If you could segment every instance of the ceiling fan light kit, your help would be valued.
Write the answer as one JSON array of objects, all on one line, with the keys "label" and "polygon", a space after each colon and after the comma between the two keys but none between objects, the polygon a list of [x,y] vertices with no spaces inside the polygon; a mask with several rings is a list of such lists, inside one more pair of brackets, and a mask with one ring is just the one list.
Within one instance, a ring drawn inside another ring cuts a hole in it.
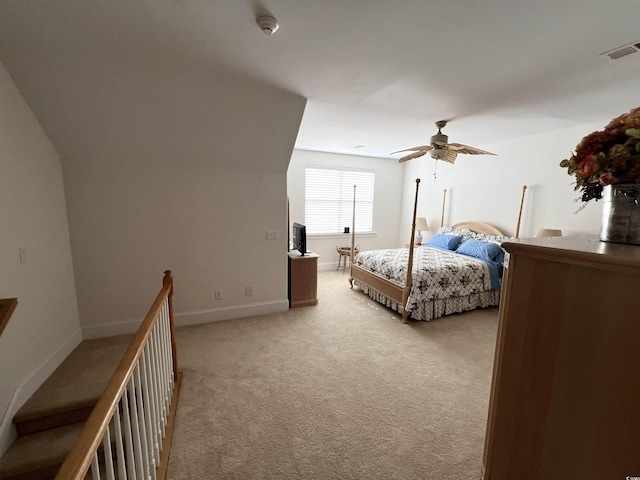
[{"label": "ceiling fan light kit", "polygon": [[430,156],[435,159],[441,159],[445,156],[446,152],[447,151],[443,148],[432,148],[430,152]]}]

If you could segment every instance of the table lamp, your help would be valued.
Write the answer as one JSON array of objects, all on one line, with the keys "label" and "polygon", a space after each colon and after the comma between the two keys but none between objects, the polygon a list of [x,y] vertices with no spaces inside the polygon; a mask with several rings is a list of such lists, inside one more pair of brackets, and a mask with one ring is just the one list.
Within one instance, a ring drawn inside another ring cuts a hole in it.
[{"label": "table lamp", "polygon": [[536,238],[547,237],[558,236],[562,236],[562,232],[560,229],[556,229],[542,228],[537,232],[536,237]]},{"label": "table lamp", "polygon": [[426,231],[429,229],[426,218],[424,217],[418,217],[416,218],[415,235],[415,244],[419,245],[422,244],[423,238],[421,234],[421,231]]}]

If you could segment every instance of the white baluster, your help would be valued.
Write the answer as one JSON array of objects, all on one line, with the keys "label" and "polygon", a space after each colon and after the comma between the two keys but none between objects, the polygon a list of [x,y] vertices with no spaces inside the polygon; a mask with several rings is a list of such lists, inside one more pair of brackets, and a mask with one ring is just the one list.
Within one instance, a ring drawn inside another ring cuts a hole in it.
[{"label": "white baluster", "polygon": [[169,379],[170,383],[169,390],[169,401],[171,401],[174,379],[174,370],[172,348],[171,339],[171,335],[170,316],[169,311],[168,302],[166,302],[163,307],[163,311],[165,330],[166,341],[167,351],[167,359],[170,375]]},{"label": "white baluster", "polygon": [[139,428],[139,432],[141,443],[141,452],[143,460],[143,465],[145,474],[145,478],[150,478],[153,461],[150,457],[151,454],[149,445],[147,441],[147,435],[146,426],[148,413],[143,396],[141,365],[142,357],[139,357],[138,361],[134,370],[134,383],[137,400]]},{"label": "white baluster", "polygon": [[131,422],[131,413],[129,405],[127,390],[125,389],[122,396],[123,404],[124,430],[124,434],[126,449],[127,468],[128,478],[131,480],[136,480],[136,460],[134,456]]},{"label": "white baluster", "polygon": [[153,433],[154,413],[155,408],[154,406],[152,389],[149,377],[148,358],[148,342],[142,352],[140,360],[144,397],[146,401],[145,406],[145,430],[152,468],[153,472],[158,465],[157,456],[157,447]]},{"label": "white baluster", "polygon": [[131,427],[133,439],[136,469],[136,473],[141,479],[145,478],[144,473],[144,469],[139,424],[139,414],[137,406],[134,383],[133,376],[128,383],[128,388],[130,405],[131,421]]},{"label": "white baluster", "polygon": [[155,442],[158,452],[161,450],[160,441],[162,429],[159,400],[159,387],[157,354],[157,350],[155,338],[155,327],[151,332],[148,345],[149,345],[149,356],[150,370],[151,374],[150,377],[152,385],[154,405],[154,412],[155,412],[153,428]]},{"label": "white baluster", "polygon": [[159,351],[160,357],[159,361],[160,373],[161,397],[162,404],[163,410],[163,416],[166,416],[166,378],[167,374],[166,363],[166,352],[164,342],[162,315],[162,311],[161,309],[157,323],[157,330]]},{"label": "white baluster", "polygon": [[175,381],[174,379],[175,375],[173,359],[172,339],[171,334],[171,324],[168,304],[167,302],[166,311],[166,320],[167,342],[167,346],[169,354],[169,363],[171,375],[170,376],[170,393],[169,391],[170,403],[171,403],[174,385]]},{"label": "white baluster", "polygon": [[115,475],[113,462],[111,442],[110,432],[109,428],[107,428],[103,437],[103,447],[105,459],[105,468],[106,472],[107,480],[115,480]]},{"label": "white baluster", "polygon": [[120,406],[122,403],[122,397],[119,404],[114,413],[113,421],[114,429],[114,434],[116,445],[116,453],[118,472],[118,476],[119,480],[126,480],[126,465],[123,446],[123,436],[120,415]]},{"label": "white baluster", "polygon": [[166,379],[165,377],[166,398],[167,412],[169,408],[171,400],[171,391],[173,378],[172,359],[170,341],[169,325],[168,304],[165,303],[162,310],[162,324],[163,344],[165,351]]},{"label": "white baluster", "polygon": [[100,472],[98,458],[98,454],[96,453],[93,458],[91,466],[92,476],[92,480],[100,480]]},{"label": "white baluster", "polygon": [[167,382],[168,374],[166,358],[166,347],[164,342],[163,323],[160,318],[158,322],[158,341],[160,357],[161,381],[161,399],[162,405],[163,427],[163,438],[164,436],[164,430],[166,426],[166,422],[168,403]]},{"label": "white baluster", "polygon": [[[165,408],[163,389],[163,375],[162,354],[160,344],[159,328],[157,322],[153,331],[154,344],[155,364],[156,373],[155,376],[156,380],[158,403],[158,411],[160,422],[158,435],[159,439],[164,438],[165,422],[165,413],[164,406]],[[160,439],[160,446],[162,443]]]}]

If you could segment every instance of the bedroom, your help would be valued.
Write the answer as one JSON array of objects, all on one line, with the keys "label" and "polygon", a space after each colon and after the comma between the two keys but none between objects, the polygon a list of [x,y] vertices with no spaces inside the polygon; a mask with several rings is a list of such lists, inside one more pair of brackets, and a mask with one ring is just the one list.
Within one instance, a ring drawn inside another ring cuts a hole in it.
[{"label": "bedroom", "polygon": [[[49,12],[36,2],[3,1],[0,5],[0,59],[2,63],[2,163],[2,232],[2,295],[37,298],[32,304],[23,303],[0,341],[0,364],[13,366],[0,395],[0,410],[4,413],[76,345],[79,339],[131,330],[139,323],[159,270],[172,267],[179,279],[181,296],[176,306],[184,323],[196,323],[286,309],[286,225],[287,169],[308,155],[308,144],[296,145],[301,119],[313,113],[314,100],[300,93],[201,62],[202,45],[225,45],[252,37],[262,55],[282,37],[250,36],[256,28],[250,6],[230,7],[206,16],[210,2],[159,2],[158,11],[143,2],[129,4],[130,10],[110,12],[105,3],[79,8],[76,2],[47,2]],[[560,227],[568,233],[596,233],[599,225],[599,207],[593,204],[575,216],[571,181],[557,165],[583,136],[634,105],[636,97],[616,95],[638,77],[637,59],[629,57],[582,85],[587,95],[576,100],[582,121],[551,119],[552,132],[534,132],[534,124],[541,125],[539,111],[530,118],[530,137],[501,141],[476,136],[478,118],[461,118],[447,126],[451,138],[497,152],[497,157],[462,158],[453,165],[440,165],[436,185],[429,183],[433,171],[428,159],[400,166],[386,153],[422,141],[422,136],[432,134],[432,119],[419,109],[404,124],[407,143],[383,145],[370,162],[386,162],[394,172],[388,189],[398,207],[376,220],[375,230],[387,236],[392,224],[394,235],[379,239],[391,245],[404,244],[409,235],[410,185],[417,176],[425,181],[418,210],[437,226],[443,187],[450,191],[447,222],[482,219],[513,233],[521,185],[528,184],[522,235],[530,235],[542,227]],[[505,111],[502,126],[524,116],[512,90],[501,103],[502,91],[490,98],[464,81],[465,87],[478,103],[465,109],[454,99],[461,112],[492,110],[491,104],[514,105]],[[313,32],[309,40],[321,45],[327,37],[324,25],[348,26],[342,4],[321,13],[327,21],[318,26],[312,16],[297,30],[283,22],[282,31]],[[635,40],[635,26],[620,26],[593,40],[594,65],[600,52]],[[511,84],[537,93],[541,110],[559,99],[544,97],[550,83],[539,83],[541,76],[509,78]],[[637,8],[636,3],[620,2],[617,9],[590,4],[599,13],[590,21],[622,24],[635,16],[607,15],[600,9],[626,11]],[[333,83],[355,85],[363,96],[370,93],[359,81],[356,67],[338,72]],[[379,65],[374,75],[394,85],[411,67],[409,63],[392,71]],[[371,36],[368,43],[388,57],[392,31]],[[326,259],[337,262],[334,239],[310,245]],[[174,17],[198,24],[196,32],[181,32],[179,25],[167,26],[162,19]],[[350,66],[350,57],[336,59],[333,52],[315,60]],[[563,51],[554,56],[544,75],[563,67]],[[355,2],[352,13],[375,12],[362,2]],[[453,79],[428,78],[443,90]],[[265,230],[279,231],[278,241],[265,241]],[[326,161],[348,162],[352,158],[326,154]],[[365,32],[373,17],[365,15],[357,25]],[[25,247],[29,261],[20,264],[17,250]],[[273,14],[283,21],[287,16],[272,2]],[[375,130],[373,123],[360,122],[360,131]],[[361,42],[344,33],[343,41],[357,46]],[[528,41],[536,45],[537,32],[529,31]],[[439,48],[424,52],[441,60]],[[379,103],[389,102],[391,94],[377,96]],[[246,285],[253,285],[253,297],[245,297]],[[226,66],[233,57],[217,52]],[[222,300],[213,298],[216,289],[225,291]],[[546,26],[544,9],[535,17]],[[570,68],[563,78],[577,81]],[[313,84],[320,92],[333,84]],[[573,99],[573,84],[563,97]],[[571,22],[556,26],[564,31]],[[421,83],[409,75],[408,83]],[[319,132],[331,138],[332,130]],[[354,138],[349,146],[364,142]]]},{"label": "bedroom", "polygon": [[[581,212],[575,213],[581,202],[576,202],[577,194],[571,185],[571,179],[558,166],[559,160],[566,156],[567,145],[576,145],[584,135],[602,128],[610,119],[604,118],[599,122],[492,145],[483,145],[490,151],[496,152],[498,156],[460,156],[454,165],[439,162],[436,181],[432,182],[435,160],[424,157],[399,165],[394,160],[324,152],[294,150],[288,172],[288,192],[292,221],[304,222],[304,173],[306,165],[321,165],[342,168],[369,168],[375,171],[376,206],[373,221],[373,230],[378,234],[357,237],[363,249],[390,248],[404,245],[409,241],[415,179],[422,178],[417,213],[428,220],[429,231],[424,234],[425,239],[430,238],[440,225],[443,200],[443,189],[447,189],[444,222],[445,226],[464,221],[482,221],[494,225],[510,237],[515,234],[523,185],[528,185],[525,193],[519,237],[532,237],[542,228],[559,228],[567,235],[598,234],[600,227],[601,206],[590,201]],[[335,268],[337,261],[336,244],[350,245],[350,235],[339,235],[328,238],[309,235],[309,249],[320,255],[319,268]],[[390,195],[394,190],[401,195]]]}]

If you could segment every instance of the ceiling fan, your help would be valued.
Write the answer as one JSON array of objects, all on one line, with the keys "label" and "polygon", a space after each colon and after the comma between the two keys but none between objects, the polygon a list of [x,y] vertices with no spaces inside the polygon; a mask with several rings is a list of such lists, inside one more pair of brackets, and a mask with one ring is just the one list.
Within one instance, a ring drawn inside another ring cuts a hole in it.
[{"label": "ceiling fan", "polygon": [[453,164],[458,154],[489,155],[496,155],[492,153],[473,147],[457,143],[448,143],[448,136],[441,133],[441,128],[445,128],[447,121],[445,120],[434,122],[439,131],[431,137],[429,145],[418,146],[390,153],[393,154],[410,151],[414,152],[399,159],[400,163],[423,156],[429,151],[431,157],[437,160],[441,160]]}]

